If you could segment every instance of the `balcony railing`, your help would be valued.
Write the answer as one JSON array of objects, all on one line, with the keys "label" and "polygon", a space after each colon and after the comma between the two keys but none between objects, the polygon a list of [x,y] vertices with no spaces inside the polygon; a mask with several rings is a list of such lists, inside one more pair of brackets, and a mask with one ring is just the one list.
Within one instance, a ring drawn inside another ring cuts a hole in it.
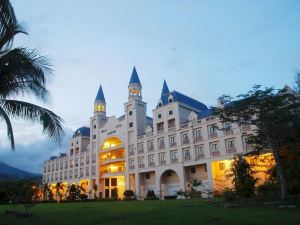
[{"label": "balcony railing", "polygon": [[148,147],[148,152],[154,151],[154,147],[153,144],[149,146]]},{"label": "balcony railing", "polygon": [[144,153],[144,149],[139,149],[138,152],[138,154],[140,154]]},{"label": "balcony railing", "polygon": [[169,128],[168,126],[168,131],[171,132],[171,131],[175,131],[176,127],[175,129],[175,126],[170,126]]},{"label": "balcony railing", "polygon": [[155,163],[154,162],[150,162],[149,165],[149,167],[154,167],[155,165]]},{"label": "balcony railing", "polygon": [[159,147],[159,149],[165,149],[165,144],[160,144]]},{"label": "balcony railing", "polygon": [[140,163],[139,168],[145,168],[145,164],[141,164]]},{"label": "balcony railing", "polygon": [[231,148],[227,148],[227,153],[232,154],[230,153],[235,153],[236,152],[236,148],[234,147],[229,147]]},{"label": "balcony railing", "polygon": [[140,135],[136,137],[138,138],[136,139],[142,139],[146,136],[144,135]]},{"label": "balcony railing", "polygon": [[205,158],[205,155],[203,154],[198,154],[200,155],[196,155],[196,160],[199,160]]},{"label": "balcony railing", "polygon": [[133,156],[135,154],[134,151],[129,151],[129,156]]},{"label": "balcony railing", "polygon": [[196,143],[199,142],[203,141],[203,140],[202,136],[198,136],[200,137],[195,137],[195,141]]},{"label": "balcony railing", "polygon": [[164,132],[164,129],[158,129],[157,132],[157,134],[160,134]]},{"label": "balcony railing", "polygon": [[212,153],[211,151],[211,156],[215,157],[213,156],[219,156],[220,154],[220,152],[218,151],[213,151]]},{"label": "balcony railing", "polygon": [[217,137],[217,133],[210,133],[209,136],[211,138],[216,138]]},{"label": "balcony railing", "polygon": [[233,135],[233,130],[231,129],[227,130],[225,130],[225,135]]},{"label": "balcony railing", "polygon": [[178,158],[173,158],[172,160],[171,158],[171,163],[177,163],[178,162]]},{"label": "balcony railing", "polygon": [[109,173],[116,173],[123,172],[126,170],[122,167],[118,168],[117,170],[107,169],[103,170],[99,173],[101,173],[101,175]]},{"label": "balcony railing", "polygon": [[171,144],[170,142],[170,147],[175,147],[177,145],[176,142],[172,142]]},{"label": "balcony railing", "polygon": [[165,165],[166,163],[166,161],[164,160],[160,161],[159,160],[160,165]]},{"label": "balcony railing", "polygon": [[248,126],[243,126],[241,127],[242,131],[242,132],[246,132],[251,130],[251,129],[250,125],[246,125]]},{"label": "balcony railing", "polygon": [[188,127],[188,123],[183,123],[185,124],[181,124],[180,127],[183,128],[187,128]]},{"label": "balcony railing", "polygon": [[189,139],[183,139],[182,143],[185,144],[189,144]]},{"label": "balcony railing", "polygon": [[190,155],[186,155],[185,157],[184,155],[184,161],[188,161],[191,160],[191,156]]},{"label": "balcony railing", "polygon": [[135,168],[134,164],[133,166],[132,164],[129,168],[130,170],[134,170]]}]

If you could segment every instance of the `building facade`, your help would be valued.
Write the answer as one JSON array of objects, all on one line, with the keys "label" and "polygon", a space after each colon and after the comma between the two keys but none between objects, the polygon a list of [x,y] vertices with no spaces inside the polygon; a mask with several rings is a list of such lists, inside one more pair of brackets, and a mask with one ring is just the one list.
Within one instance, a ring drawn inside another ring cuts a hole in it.
[{"label": "building facade", "polygon": [[[94,104],[94,112],[90,120],[90,127],[82,127],[76,130],[70,142],[68,151],[57,156],[52,156],[50,160],[45,161],[44,166],[43,182],[54,185],[58,182],[62,182],[66,185],[74,184],[82,186],[91,199],[95,194],[99,197],[106,198],[117,197],[122,199],[124,190],[132,189],[139,198],[144,198],[151,189],[160,197],[173,195],[179,190],[187,191],[191,190],[191,183],[193,179],[201,180],[203,185],[199,188],[208,191],[222,190],[226,185],[230,185],[224,174],[229,169],[230,161],[235,154],[252,152],[252,146],[247,143],[247,135],[253,131],[253,126],[240,127],[234,124],[222,124],[217,118],[212,115],[212,111],[204,104],[177,91],[169,91],[166,81],[164,81],[161,95],[156,108],[152,110],[152,118],[147,116],[147,103],[142,100],[142,86],[135,68],[134,67],[128,87],[128,100],[124,105],[124,115],[119,118],[106,115],[106,102],[101,85],[98,91]],[[223,131],[217,128],[227,128]]]}]

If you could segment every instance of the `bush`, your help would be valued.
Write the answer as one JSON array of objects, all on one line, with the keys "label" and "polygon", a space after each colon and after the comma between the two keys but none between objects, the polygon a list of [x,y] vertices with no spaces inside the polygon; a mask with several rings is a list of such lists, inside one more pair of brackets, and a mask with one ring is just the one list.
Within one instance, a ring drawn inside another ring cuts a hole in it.
[{"label": "bush", "polygon": [[147,197],[143,199],[146,200],[159,200],[159,197],[156,196],[153,190],[148,190],[147,195]]},{"label": "bush", "polygon": [[265,198],[272,198],[272,200],[275,196],[275,199],[278,195],[279,189],[277,185],[271,182],[265,182],[256,188],[257,197],[260,198],[264,199]]},{"label": "bush", "polygon": [[202,192],[200,191],[192,191],[189,193],[189,197],[192,199],[201,199],[202,197]]},{"label": "bush", "polygon": [[88,195],[84,194],[80,194],[79,197],[80,200],[87,200],[88,199]]},{"label": "bush", "polygon": [[123,194],[125,198],[129,199],[134,197],[134,192],[131,190],[126,190],[126,192],[125,190]]},{"label": "bush", "polygon": [[223,191],[222,196],[225,201],[233,201],[235,198],[235,194],[233,190],[228,188],[227,188]]}]

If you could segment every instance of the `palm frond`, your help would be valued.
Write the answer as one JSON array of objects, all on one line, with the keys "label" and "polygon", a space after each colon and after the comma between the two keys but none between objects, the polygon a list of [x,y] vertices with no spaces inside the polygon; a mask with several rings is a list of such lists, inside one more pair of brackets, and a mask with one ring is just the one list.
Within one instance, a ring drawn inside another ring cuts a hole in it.
[{"label": "palm frond", "polygon": [[26,34],[26,33],[18,23],[12,6],[11,5],[9,0],[1,0],[0,3],[0,50],[1,52],[5,50],[10,48],[13,41],[14,36],[19,33],[23,33]]},{"label": "palm frond", "polygon": [[15,118],[21,118],[30,121],[35,122],[39,122],[43,127],[43,133],[47,133],[50,138],[54,138],[58,143],[61,143],[61,139],[64,134],[63,127],[62,129],[63,120],[57,115],[51,111],[42,107],[29,103],[21,101],[16,100],[12,100],[0,99],[0,107],[6,112],[8,116]]},{"label": "palm frond", "polygon": [[20,94],[33,94],[44,101],[49,93],[45,87],[48,75],[52,74],[52,69],[51,65],[47,62],[46,58],[40,55],[38,51],[34,50],[29,50],[25,48],[16,48],[5,52],[1,57],[0,55],[0,97],[5,98],[19,95]]},{"label": "palm frond", "polygon": [[9,139],[11,144],[11,148],[14,149],[15,147],[14,138],[12,126],[11,122],[8,115],[7,114],[0,106],[0,119],[3,118],[6,123],[7,129],[7,135]]}]

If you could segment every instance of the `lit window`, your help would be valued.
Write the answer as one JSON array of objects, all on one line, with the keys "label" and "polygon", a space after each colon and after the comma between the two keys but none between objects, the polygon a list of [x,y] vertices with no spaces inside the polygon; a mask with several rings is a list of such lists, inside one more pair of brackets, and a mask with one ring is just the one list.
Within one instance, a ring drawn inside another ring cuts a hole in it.
[{"label": "lit window", "polygon": [[219,170],[225,170],[225,163],[219,163]]},{"label": "lit window", "polygon": [[97,111],[99,111],[100,113],[101,109],[101,105],[97,105]]},{"label": "lit window", "polygon": [[105,107],[106,106],[102,105],[102,112],[105,112]]},{"label": "lit window", "polygon": [[138,94],[137,93],[137,90],[135,88],[133,91],[134,95]]}]

